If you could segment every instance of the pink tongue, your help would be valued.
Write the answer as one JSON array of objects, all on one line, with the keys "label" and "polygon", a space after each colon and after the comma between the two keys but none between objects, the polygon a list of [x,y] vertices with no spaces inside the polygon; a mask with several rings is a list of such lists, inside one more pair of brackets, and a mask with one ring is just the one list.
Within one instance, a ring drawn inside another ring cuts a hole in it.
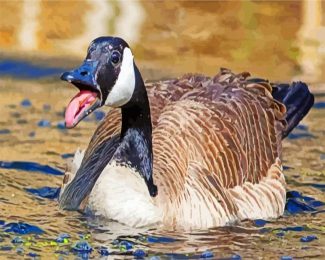
[{"label": "pink tongue", "polygon": [[[68,127],[72,127],[75,119],[77,115],[78,114],[88,106],[96,99],[97,95],[97,93],[85,90],[82,90],[71,100],[65,112],[65,118],[66,126]],[[79,108],[83,107],[82,108],[82,109]]]}]

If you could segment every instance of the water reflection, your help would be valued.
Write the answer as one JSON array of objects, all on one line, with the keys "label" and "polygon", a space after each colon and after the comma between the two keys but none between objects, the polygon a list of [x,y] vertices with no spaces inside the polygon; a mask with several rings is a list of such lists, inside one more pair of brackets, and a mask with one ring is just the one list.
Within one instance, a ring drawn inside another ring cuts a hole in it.
[{"label": "water reflection", "polygon": [[59,46],[64,50],[81,56],[85,55],[85,51],[89,44],[90,40],[103,35],[118,35],[126,40],[130,44],[134,44],[138,42],[141,28],[144,18],[144,12],[140,3],[135,1],[115,1],[87,0],[88,10],[82,17],[84,25],[83,32],[76,37],[70,40],[64,40]]},{"label": "water reflection", "polygon": [[10,14],[14,12],[18,12],[19,22],[9,25],[4,21],[0,21],[0,28],[2,28],[2,32],[6,31],[6,27],[10,27],[11,31],[9,35],[3,35],[7,38],[11,38],[15,39],[10,46],[5,39],[1,44],[0,47],[5,50],[34,51],[49,53],[50,55],[65,54],[83,56],[86,48],[91,40],[102,35],[118,35],[126,39],[129,43],[133,44],[138,42],[142,25],[145,18],[145,13],[140,2],[134,1],[109,1],[91,0],[67,2],[59,1],[44,1],[36,0],[34,1],[26,0],[12,4],[8,2],[0,8],[1,12]]},{"label": "water reflection", "polygon": [[108,21],[114,17],[114,13],[110,2],[107,2],[99,0],[93,1],[87,1],[87,11],[83,16],[81,12],[78,18],[84,24],[82,32],[77,36],[71,39],[64,40],[63,42],[59,42],[58,46],[62,49],[73,54],[82,55],[81,50],[87,49],[89,42],[89,38],[93,39],[101,35],[106,35],[109,31],[109,25]]},{"label": "water reflection", "polygon": [[[68,2],[60,1],[25,1],[18,2],[2,2],[0,12],[8,18],[0,20],[0,49],[5,53],[21,58],[30,56],[32,50],[34,57],[44,56],[51,57],[55,56],[63,58],[78,57],[78,61],[85,55],[85,51],[90,41],[96,37],[103,35],[117,35],[126,39],[134,49],[136,59],[140,61],[142,68],[155,71],[164,69],[157,77],[177,75],[184,72],[195,71],[213,74],[220,67],[229,67],[237,71],[247,71],[269,78],[275,75],[277,80],[287,80],[302,73],[308,81],[320,80],[323,67],[324,49],[323,3],[319,0],[311,1],[306,0],[302,1],[275,2],[271,1],[239,1],[235,2],[193,1],[99,1],[84,0]],[[156,76],[154,72],[148,76]]]},{"label": "water reflection", "polygon": [[300,50],[300,55],[298,60],[301,67],[302,73],[303,78],[308,81],[312,81],[316,82],[324,79],[324,76],[322,79],[322,67],[325,54],[325,27],[322,23],[323,9],[322,1],[312,1],[304,0],[302,7],[302,22],[301,27],[297,34],[298,38],[298,42]]},{"label": "water reflection", "polygon": [[37,48],[37,38],[38,30],[40,26],[38,17],[39,17],[41,10],[40,5],[40,1],[23,1],[22,4],[21,9],[22,9],[20,17],[21,17],[21,25],[17,33],[18,43],[19,47],[23,50],[29,51],[32,50],[36,50]]}]

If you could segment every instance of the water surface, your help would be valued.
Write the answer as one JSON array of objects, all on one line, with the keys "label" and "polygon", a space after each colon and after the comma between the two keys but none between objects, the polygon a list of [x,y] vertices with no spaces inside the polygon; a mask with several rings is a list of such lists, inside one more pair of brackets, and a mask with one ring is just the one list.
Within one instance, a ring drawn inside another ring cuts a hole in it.
[{"label": "water surface", "polygon": [[[0,44],[2,50],[0,64],[0,102],[1,106],[0,135],[0,258],[41,257],[45,259],[60,258],[96,258],[109,252],[111,259],[138,256],[144,253],[151,257],[158,256],[162,258],[196,258],[213,256],[219,258],[245,259],[290,257],[319,259],[325,255],[325,220],[324,216],[325,188],[325,101],[324,80],[321,72],[322,66],[320,50],[324,40],[316,37],[309,41],[313,34],[307,32],[321,30],[322,24],[313,20],[319,13],[312,16],[308,15],[308,8],[301,2],[264,2],[260,4],[250,1],[240,3],[230,2],[216,3],[174,2],[162,3],[139,2],[130,5],[133,9],[140,5],[145,16],[134,29],[138,34],[132,38],[136,60],[145,78],[164,78],[190,71],[199,71],[211,75],[221,67],[228,67],[237,71],[248,70],[258,76],[281,81],[290,81],[295,77],[311,83],[311,88],[316,94],[316,104],[307,117],[283,143],[285,173],[291,197],[288,201],[286,215],[276,220],[264,221],[244,221],[237,226],[189,232],[150,230],[134,230],[114,222],[109,223],[73,212],[60,211],[55,197],[61,184],[66,162],[78,147],[85,148],[103,112],[94,114],[79,124],[76,129],[64,130],[63,119],[64,108],[77,90],[58,80],[60,72],[81,62],[89,36],[71,44],[70,37],[80,34],[79,25],[87,31],[86,23],[76,25],[66,14],[74,8],[89,14],[95,11],[83,3],[79,5],[64,6],[60,3],[52,4],[51,10],[56,10],[58,15],[65,14],[61,27],[55,27],[46,17],[44,12],[33,18],[47,21],[38,34],[40,44],[32,43],[26,47],[36,50],[36,57],[20,49],[20,53],[29,54],[25,56],[12,54],[12,47],[21,48],[20,42],[6,46],[4,40]],[[110,21],[107,31],[116,33],[125,6],[119,3],[115,9],[120,10]],[[27,28],[17,22],[21,38]],[[67,54],[73,49],[78,49],[78,55],[73,57]],[[54,45],[55,40],[66,40],[66,45]],[[44,2],[41,7],[47,11],[52,2]],[[0,8],[15,9],[7,3]],[[67,30],[75,28],[73,32],[68,31],[64,35],[64,25]],[[93,16],[85,15],[84,21]],[[60,56],[54,59],[55,53]]]}]

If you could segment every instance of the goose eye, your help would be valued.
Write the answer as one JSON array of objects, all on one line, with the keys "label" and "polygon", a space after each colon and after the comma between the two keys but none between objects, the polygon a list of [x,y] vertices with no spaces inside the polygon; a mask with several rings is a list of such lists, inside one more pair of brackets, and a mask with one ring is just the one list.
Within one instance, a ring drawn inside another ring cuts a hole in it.
[{"label": "goose eye", "polygon": [[115,66],[120,60],[120,53],[118,52],[113,52],[111,56],[111,61]]}]

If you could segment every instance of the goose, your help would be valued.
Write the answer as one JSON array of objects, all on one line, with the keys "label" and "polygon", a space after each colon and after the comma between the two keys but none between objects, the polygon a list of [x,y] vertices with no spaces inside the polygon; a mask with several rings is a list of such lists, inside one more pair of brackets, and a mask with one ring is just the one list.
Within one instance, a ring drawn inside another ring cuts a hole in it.
[{"label": "goose", "polygon": [[70,166],[65,175],[59,201],[60,208],[67,210],[77,210],[133,227],[149,227],[154,226],[166,228],[201,229],[235,224],[244,219],[272,219],[281,216],[284,212],[286,197],[286,184],[281,161],[282,153],[281,142],[309,111],[314,102],[314,97],[304,82],[294,82],[290,84],[274,84],[264,79],[252,78],[248,72],[236,74],[227,69],[221,69],[217,75],[210,77],[199,74],[187,74],[179,78],[148,83],[145,85],[128,44],[121,37],[98,37],[90,43],[85,60],[79,68],[63,73],[61,79],[69,82],[79,89],[79,93],[70,101],[65,114],[66,128],[73,128],[84,118],[98,108],[105,105],[111,108],[94,133],[86,151],[77,151]]}]

